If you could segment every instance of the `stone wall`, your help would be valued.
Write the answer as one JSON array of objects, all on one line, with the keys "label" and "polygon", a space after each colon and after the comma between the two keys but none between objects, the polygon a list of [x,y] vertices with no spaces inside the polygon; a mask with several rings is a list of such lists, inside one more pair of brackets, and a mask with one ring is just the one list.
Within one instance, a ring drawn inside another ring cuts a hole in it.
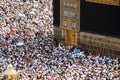
[{"label": "stone wall", "polygon": [[80,32],[79,40],[80,42],[84,47],[85,48],[91,51],[97,52],[101,52],[99,53],[109,55],[114,56],[112,55],[116,56],[120,56],[120,38],[111,37],[102,35],[95,34],[86,32]]},{"label": "stone wall", "polygon": [[[103,55],[108,55],[111,56],[109,55],[114,56],[112,55],[116,56],[119,56],[120,58],[120,38],[113,37],[101,35],[96,34],[92,33],[84,32],[80,32],[78,36],[78,46],[82,46],[83,48],[88,50],[92,52],[100,52],[102,56]],[[55,27],[54,29],[55,33],[54,31],[55,35],[55,36],[58,40],[62,41],[60,40],[64,41],[65,39],[65,35],[64,30],[63,30],[60,28]]]}]

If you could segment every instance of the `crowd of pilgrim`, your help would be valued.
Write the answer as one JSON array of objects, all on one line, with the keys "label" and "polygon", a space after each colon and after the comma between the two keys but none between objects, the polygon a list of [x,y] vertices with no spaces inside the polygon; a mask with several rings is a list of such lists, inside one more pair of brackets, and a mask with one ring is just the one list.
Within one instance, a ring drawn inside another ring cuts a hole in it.
[{"label": "crowd of pilgrim", "polygon": [[105,56],[101,56],[100,54],[97,54],[89,52],[86,53],[83,49],[79,48],[75,48],[74,46],[67,46],[60,43],[56,44],[57,45],[54,44],[53,25],[53,14],[52,9],[53,11],[52,2],[49,0],[41,0],[37,1],[27,0],[24,2],[22,2],[18,0],[0,0],[0,76],[1,80],[4,80],[4,76],[3,74],[7,67],[7,65],[11,63],[18,74],[18,80],[120,80],[120,66],[119,59],[117,58],[113,58]]}]

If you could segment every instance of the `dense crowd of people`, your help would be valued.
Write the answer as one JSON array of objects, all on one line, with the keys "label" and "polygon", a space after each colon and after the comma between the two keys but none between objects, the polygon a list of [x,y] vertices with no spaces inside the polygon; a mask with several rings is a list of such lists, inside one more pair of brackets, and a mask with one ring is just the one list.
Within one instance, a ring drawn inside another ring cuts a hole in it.
[{"label": "dense crowd of people", "polygon": [[87,56],[84,50],[75,48],[72,46],[66,46],[60,43],[59,43],[58,47],[53,44],[54,40],[53,29],[53,19],[52,4],[53,3],[48,0],[41,1],[37,2],[28,1],[24,2],[12,1],[6,0],[2,0],[4,1],[0,1],[0,76],[2,80],[4,80],[3,77],[3,73],[6,69],[7,66],[10,62],[14,67],[15,69],[18,73],[18,80],[120,80],[120,70],[118,58],[112,58],[104,56],[96,55],[89,52],[89,56],[88,54]]},{"label": "dense crowd of people", "polygon": [[[53,20],[52,3],[52,2],[46,0],[43,2],[36,2],[32,3],[32,2],[30,3],[29,1],[23,2],[25,3],[21,2],[14,1],[2,0],[4,1],[0,1],[0,34],[8,35],[8,36],[12,37],[12,35],[14,35],[13,37],[23,36],[28,35],[34,35],[34,32],[42,31],[42,32],[46,33],[50,31],[51,29],[52,31],[53,25],[52,27]],[[19,36],[18,34],[19,32]]]}]

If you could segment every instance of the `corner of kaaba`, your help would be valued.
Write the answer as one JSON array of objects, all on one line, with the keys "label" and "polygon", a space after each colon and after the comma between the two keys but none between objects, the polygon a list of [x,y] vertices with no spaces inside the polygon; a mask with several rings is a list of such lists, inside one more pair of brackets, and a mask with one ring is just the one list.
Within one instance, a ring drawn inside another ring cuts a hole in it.
[{"label": "corner of kaaba", "polygon": [[119,30],[120,24],[120,0],[0,0],[0,80],[120,80],[120,28]]}]

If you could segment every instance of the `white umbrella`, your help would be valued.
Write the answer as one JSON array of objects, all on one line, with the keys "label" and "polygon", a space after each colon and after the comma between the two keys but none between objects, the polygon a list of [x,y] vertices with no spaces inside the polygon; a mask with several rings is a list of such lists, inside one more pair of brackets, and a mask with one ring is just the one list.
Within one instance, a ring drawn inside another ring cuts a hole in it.
[{"label": "white umbrella", "polygon": [[33,8],[34,9],[30,9],[33,11],[37,11],[37,10]]},{"label": "white umbrella", "polygon": [[39,19],[37,18],[33,19],[33,23],[34,22],[38,24],[39,23]]},{"label": "white umbrella", "polygon": [[25,44],[23,42],[19,42],[15,44],[18,46],[21,46]]},{"label": "white umbrella", "polygon": [[20,14],[22,13],[18,14],[18,16],[23,17],[25,17],[25,14]]},{"label": "white umbrella", "polygon": [[37,14],[33,11],[32,11],[29,13],[34,15]]}]

